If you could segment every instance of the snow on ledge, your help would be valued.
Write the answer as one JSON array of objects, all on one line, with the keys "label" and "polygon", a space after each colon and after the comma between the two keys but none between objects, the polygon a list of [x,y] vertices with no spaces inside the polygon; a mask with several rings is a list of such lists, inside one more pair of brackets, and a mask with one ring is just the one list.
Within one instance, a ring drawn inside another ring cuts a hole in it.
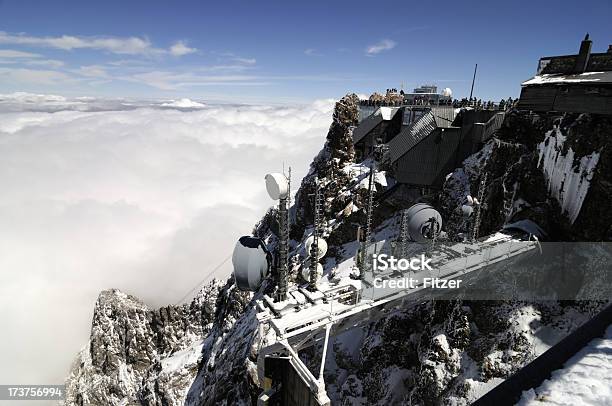
[{"label": "snow on ledge", "polygon": [[521,84],[523,86],[533,85],[550,84],[593,82],[612,82],[612,72],[587,72],[579,74],[549,74],[537,75]]}]

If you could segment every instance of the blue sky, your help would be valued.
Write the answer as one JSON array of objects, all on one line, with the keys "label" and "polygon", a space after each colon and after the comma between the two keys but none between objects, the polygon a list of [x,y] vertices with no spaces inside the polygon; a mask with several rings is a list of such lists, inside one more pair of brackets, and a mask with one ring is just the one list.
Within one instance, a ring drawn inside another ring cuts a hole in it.
[{"label": "blue sky", "polygon": [[348,92],[369,93],[391,87],[410,89],[423,83],[435,83],[441,88],[450,87],[459,98],[468,94],[474,63],[480,65],[474,94],[483,98],[517,97],[522,81],[532,76],[539,56],[574,53],[587,30],[594,41],[594,52],[604,52],[612,41],[612,1],[537,1],[527,2],[457,1],[451,2],[363,1],[290,2],[225,0],[217,2],[191,1],[50,1],[0,0],[0,93],[22,91],[77,96],[168,98],[188,97],[197,99],[254,102],[305,102],[319,98],[338,97]]}]

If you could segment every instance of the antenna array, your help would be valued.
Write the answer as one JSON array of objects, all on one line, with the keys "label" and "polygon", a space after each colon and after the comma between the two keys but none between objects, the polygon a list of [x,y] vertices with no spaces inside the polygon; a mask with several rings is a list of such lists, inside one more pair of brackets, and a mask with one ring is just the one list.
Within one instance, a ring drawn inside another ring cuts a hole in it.
[{"label": "antenna array", "polygon": [[476,214],[476,218],[474,222],[472,237],[472,241],[476,240],[478,237],[479,230],[481,222],[481,212],[483,208],[483,201],[485,192],[488,173],[486,171],[481,180],[478,193],[478,204]]},{"label": "antenna array", "polygon": [[278,277],[277,301],[282,301],[286,300],[287,290],[288,268],[287,260],[288,244],[288,212],[287,205],[288,197],[281,197],[279,200],[279,232],[278,257],[278,266],[277,271]]},{"label": "antenna array", "polygon": [[408,210],[403,210],[401,214],[401,218],[400,222],[399,231],[398,251],[397,254],[398,258],[407,258],[407,245],[409,240],[408,215]]},{"label": "antenna array", "polygon": [[309,290],[316,290],[316,283],[318,278],[317,271],[319,252],[319,236],[321,232],[321,224],[323,201],[323,195],[320,190],[318,177],[315,177],[314,206],[313,237],[313,241],[310,247],[309,280]]},{"label": "antenna array", "polygon": [[360,266],[360,278],[364,278],[364,274],[367,269],[367,250],[371,237],[371,227],[373,214],[374,196],[375,189],[374,188],[375,162],[371,162],[368,185],[368,194],[366,216],[366,220],[364,238],[361,249],[361,257],[359,262]]}]

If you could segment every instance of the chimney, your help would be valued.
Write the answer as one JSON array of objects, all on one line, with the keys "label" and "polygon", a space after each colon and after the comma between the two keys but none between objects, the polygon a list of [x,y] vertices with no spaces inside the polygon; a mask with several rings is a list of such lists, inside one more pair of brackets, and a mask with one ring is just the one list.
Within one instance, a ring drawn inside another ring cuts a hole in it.
[{"label": "chimney", "polygon": [[589,38],[589,34],[587,33],[584,39],[581,43],[579,53],[576,58],[576,61],[574,67],[574,73],[584,73],[587,67],[589,60],[591,50],[592,42]]},{"label": "chimney", "polygon": [[608,48],[607,53],[612,53],[612,44],[610,44]]}]

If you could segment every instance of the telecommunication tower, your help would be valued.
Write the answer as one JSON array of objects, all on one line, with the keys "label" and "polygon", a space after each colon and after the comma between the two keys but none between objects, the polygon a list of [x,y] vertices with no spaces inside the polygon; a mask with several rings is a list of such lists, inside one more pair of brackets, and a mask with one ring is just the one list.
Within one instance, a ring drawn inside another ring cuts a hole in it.
[{"label": "telecommunication tower", "polygon": [[309,242],[309,269],[308,286],[309,290],[315,290],[319,275],[319,269],[321,266],[318,261],[322,256],[322,251],[326,251],[326,247],[320,247],[320,243],[327,244],[321,238],[321,234],[323,201],[324,197],[320,189],[320,185],[318,177],[315,177],[314,182],[315,183],[313,213],[313,233],[312,238]]},{"label": "telecommunication tower", "polygon": [[287,177],[283,174],[279,173],[272,173],[265,176],[267,191],[271,198],[279,201],[278,212],[279,234],[279,238],[275,260],[277,289],[275,297],[275,301],[282,301],[286,300],[287,292],[288,268],[287,253],[288,255],[288,206],[289,186]]},{"label": "telecommunication tower", "polygon": [[478,193],[476,216],[473,227],[472,241],[477,240],[481,221],[481,212],[483,208],[483,201],[485,193],[487,178],[488,174],[489,173],[485,172],[481,180]]}]

